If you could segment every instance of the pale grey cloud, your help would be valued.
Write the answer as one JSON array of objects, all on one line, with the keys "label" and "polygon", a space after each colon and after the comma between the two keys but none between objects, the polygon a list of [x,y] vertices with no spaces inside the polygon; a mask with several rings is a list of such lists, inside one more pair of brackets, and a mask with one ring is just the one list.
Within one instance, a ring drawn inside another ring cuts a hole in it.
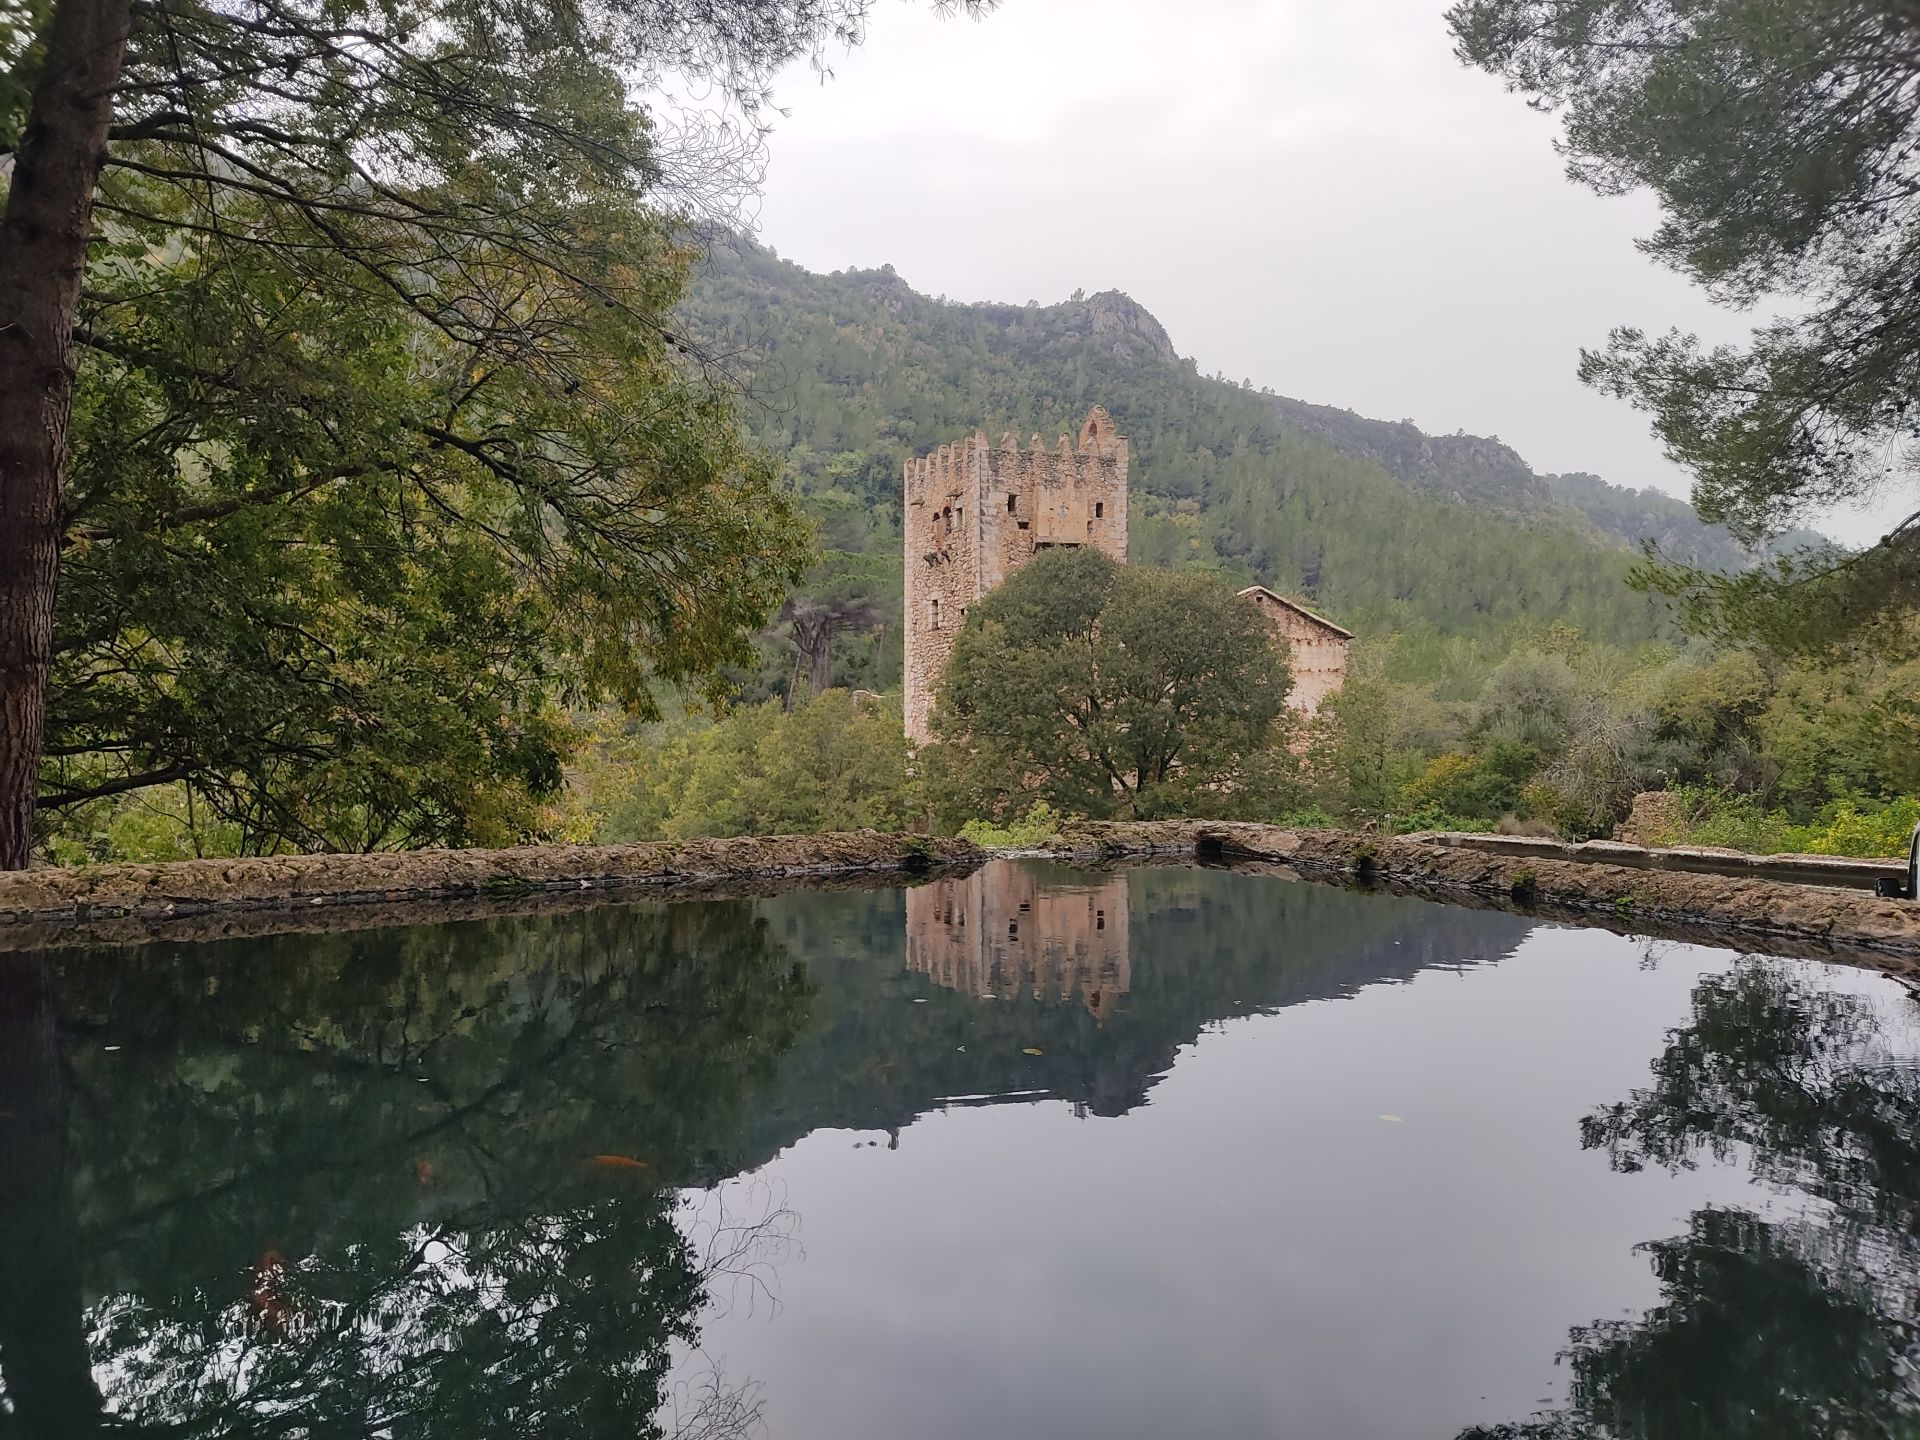
[{"label": "pale grey cloud", "polygon": [[[1499,434],[1541,471],[1589,470],[1615,482],[1686,492],[1687,477],[1664,459],[1642,416],[1581,386],[1573,376],[1579,346],[1601,344],[1612,325],[1682,326],[1714,339],[1738,339],[1749,324],[1647,262],[1632,246],[1656,219],[1648,196],[1605,200],[1567,182],[1551,144],[1555,123],[1453,58],[1440,0],[1185,0],[1009,0],[982,20],[939,18],[924,2],[880,8],[865,46],[837,58],[825,84],[801,67],[783,76],[759,223],[764,240],[816,270],[892,263],[916,288],[965,300],[1057,301],[1076,288],[1121,288],[1149,306],[1202,369],[1431,430]],[[1829,527],[1855,541],[1876,533],[1875,518],[1835,517]]]}]

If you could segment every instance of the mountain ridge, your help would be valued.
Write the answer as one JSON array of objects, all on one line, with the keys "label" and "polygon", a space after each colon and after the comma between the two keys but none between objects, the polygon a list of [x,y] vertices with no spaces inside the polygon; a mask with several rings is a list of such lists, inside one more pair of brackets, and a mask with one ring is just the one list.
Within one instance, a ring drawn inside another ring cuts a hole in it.
[{"label": "mountain ridge", "polygon": [[1241,583],[1259,583],[1307,602],[1368,640],[1395,634],[1398,656],[1432,655],[1451,637],[1471,637],[1495,650],[1554,625],[1573,625],[1599,642],[1631,645],[1673,635],[1663,603],[1624,586],[1638,543],[1651,538],[1691,563],[1736,570],[1755,557],[1680,501],[1582,476],[1542,476],[1497,438],[1438,435],[1236,385],[1180,358],[1158,318],[1124,292],[1108,290],[1049,305],[951,301],[918,293],[891,266],[814,273],[748,240],[713,245],[683,307],[683,325],[705,350],[734,357],[749,387],[743,419],[754,438],[782,458],[805,507],[820,527],[826,555],[804,588],[809,598],[866,597],[879,632],[839,637],[835,681],[886,689],[894,682],[900,598],[900,478],[905,459],[979,430],[1047,435],[1074,431],[1092,403],[1104,404],[1133,446],[1131,552],[1143,562],[1209,568]]}]

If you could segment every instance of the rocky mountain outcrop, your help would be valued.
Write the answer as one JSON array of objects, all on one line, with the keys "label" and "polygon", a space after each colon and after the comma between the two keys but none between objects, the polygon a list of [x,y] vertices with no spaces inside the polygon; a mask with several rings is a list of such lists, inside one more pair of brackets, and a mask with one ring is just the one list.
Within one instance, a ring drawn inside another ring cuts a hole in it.
[{"label": "rocky mountain outcrop", "polygon": [[1343,409],[1276,396],[1270,401],[1277,416],[1322,438],[1339,449],[1371,459],[1403,482],[1459,503],[1492,505],[1512,511],[1528,512],[1544,510],[1553,503],[1547,485],[1516,452],[1496,438],[1458,434],[1450,436],[1428,435],[1408,421],[1390,422],[1370,419]]},{"label": "rocky mountain outcrop", "polygon": [[1095,294],[1083,302],[1091,334],[1106,343],[1116,357],[1124,359],[1143,354],[1166,360],[1177,359],[1171,339],[1162,325],[1146,308],[1121,291],[1111,290]]}]

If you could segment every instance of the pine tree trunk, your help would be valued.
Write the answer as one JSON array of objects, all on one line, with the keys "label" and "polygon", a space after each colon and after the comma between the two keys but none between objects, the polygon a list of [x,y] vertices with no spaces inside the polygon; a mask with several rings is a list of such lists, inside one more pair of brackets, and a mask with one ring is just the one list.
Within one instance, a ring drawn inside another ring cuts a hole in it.
[{"label": "pine tree trunk", "polygon": [[46,47],[0,222],[0,869],[22,869],[28,862],[44,735],[46,687],[51,665],[54,599],[58,572],[61,492],[73,385],[73,326],[85,265],[92,198],[131,21],[131,0],[58,0],[46,33]]}]

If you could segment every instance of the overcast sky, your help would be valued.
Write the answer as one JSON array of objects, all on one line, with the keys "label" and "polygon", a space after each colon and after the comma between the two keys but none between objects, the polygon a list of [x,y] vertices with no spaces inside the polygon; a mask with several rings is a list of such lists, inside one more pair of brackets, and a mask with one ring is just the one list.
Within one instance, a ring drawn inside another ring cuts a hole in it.
[{"label": "overcast sky", "polygon": [[[1601,345],[1612,325],[1681,326],[1713,339],[1739,339],[1749,325],[1643,259],[1631,243],[1656,220],[1650,198],[1601,199],[1567,181],[1551,143],[1556,123],[1454,58],[1438,0],[1007,0],[984,19],[941,18],[922,0],[878,6],[864,47],[838,56],[825,83],[801,66],[783,76],[758,226],[763,241],[816,271],[891,264],[918,290],[962,300],[1058,302],[1075,290],[1122,289],[1149,308],[1202,369],[1371,416],[1501,437],[1539,471],[1588,470],[1616,483],[1687,492],[1687,476],[1664,459],[1641,414],[1581,386],[1573,376],[1580,345]],[[1825,528],[1857,543],[1870,537],[1871,520],[1835,516]]]}]

